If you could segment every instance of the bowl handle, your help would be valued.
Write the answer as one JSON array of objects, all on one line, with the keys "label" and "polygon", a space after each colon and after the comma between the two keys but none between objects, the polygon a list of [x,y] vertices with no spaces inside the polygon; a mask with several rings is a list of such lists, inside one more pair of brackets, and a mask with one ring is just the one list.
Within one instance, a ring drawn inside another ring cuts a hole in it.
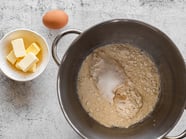
[{"label": "bowl handle", "polygon": [[57,54],[57,47],[59,40],[65,36],[66,35],[74,33],[72,34],[79,34],[77,35],[81,34],[81,31],[76,29],[69,29],[67,30],[62,32],[58,35],[57,35],[52,44],[52,56],[54,60],[58,66],[60,65],[61,61]]},{"label": "bowl handle", "polygon": [[175,136],[168,136],[161,139],[182,139],[186,137],[186,129],[184,132],[179,135]]},{"label": "bowl handle", "polygon": [[[186,136],[186,130],[184,131],[179,135],[175,136],[168,136],[161,138],[164,139],[184,139]],[[185,112],[186,110],[186,105],[185,107]]]}]

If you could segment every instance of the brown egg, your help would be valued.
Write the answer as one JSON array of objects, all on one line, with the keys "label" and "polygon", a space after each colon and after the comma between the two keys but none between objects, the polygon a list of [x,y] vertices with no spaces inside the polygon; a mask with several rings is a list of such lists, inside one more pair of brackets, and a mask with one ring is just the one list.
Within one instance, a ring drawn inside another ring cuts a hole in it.
[{"label": "brown egg", "polygon": [[68,16],[64,11],[60,10],[56,10],[58,9],[49,11],[46,13],[45,14],[43,17],[43,24],[47,27],[51,29],[59,29],[65,26],[68,22]]}]

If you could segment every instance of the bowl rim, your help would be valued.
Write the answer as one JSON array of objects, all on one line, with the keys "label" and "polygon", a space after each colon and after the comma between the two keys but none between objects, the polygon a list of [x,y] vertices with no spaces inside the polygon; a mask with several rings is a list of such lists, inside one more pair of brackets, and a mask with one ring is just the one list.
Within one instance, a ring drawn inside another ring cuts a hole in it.
[{"label": "bowl rim", "polygon": [[21,82],[30,81],[36,78],[43,73],[43,72],[46,68],[49,62],[50,58],[50,53],[49,46],[45,38],[39,33],[31,29],[25,28],[19,28],[12,30],[6,33],[0,40],[0,43],[1,45],[4,40],[5,39],[10,35],[17,32],[24,31],[29,32],[34,34],[40,38],[42,39],[45,44],[45,47],[47,51],[47,56],[45,62],[46,60],[44,67],[36,74],[35,75],[28,78],[15,78],[11,76],[8,74],[7,73],[7,72],[2,69],[2,65],[0,62],[0,71],[6,76],[10,79],[14,80],[15,81]]}]

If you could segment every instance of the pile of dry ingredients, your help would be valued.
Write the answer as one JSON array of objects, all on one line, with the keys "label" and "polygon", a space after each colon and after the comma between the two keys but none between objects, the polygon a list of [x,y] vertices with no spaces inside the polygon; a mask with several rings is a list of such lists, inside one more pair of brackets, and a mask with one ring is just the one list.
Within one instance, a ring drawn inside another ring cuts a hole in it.
[{"label": "pile of dry ingredients", "polygon": [[160,89],[160,79],[157,68],[154,63],[148,55],[139,49],[128,44],[111,44],[96,49],[85,59],[80,69],[78,77],[78,93],[80,101],[83,107],[88,113],[90,116],[101,124],[107,127],[122,127],[127,128],[132,125],[144,119],[148,114],[152,112],[158,100]]}]

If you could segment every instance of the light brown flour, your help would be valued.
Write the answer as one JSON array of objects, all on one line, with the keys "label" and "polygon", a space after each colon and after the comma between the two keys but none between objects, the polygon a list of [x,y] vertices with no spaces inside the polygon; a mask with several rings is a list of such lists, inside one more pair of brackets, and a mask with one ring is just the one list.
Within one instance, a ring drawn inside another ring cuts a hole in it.
[{"label": "light brown flour", "polygon": [[160,85],[160,79],[157,68],[154,63],[148,55],[139,49],[128,44],[110,44],[112,45],[107,45],[94,50],[84,61],[80,69],[78,77],[78,93],[80,101],[83,107],[88,113],[90,116],[101,124],[107,127],[122,127],[127,128],[132,125],[144,119],[148,115],[152,112],[158,100]]}]

